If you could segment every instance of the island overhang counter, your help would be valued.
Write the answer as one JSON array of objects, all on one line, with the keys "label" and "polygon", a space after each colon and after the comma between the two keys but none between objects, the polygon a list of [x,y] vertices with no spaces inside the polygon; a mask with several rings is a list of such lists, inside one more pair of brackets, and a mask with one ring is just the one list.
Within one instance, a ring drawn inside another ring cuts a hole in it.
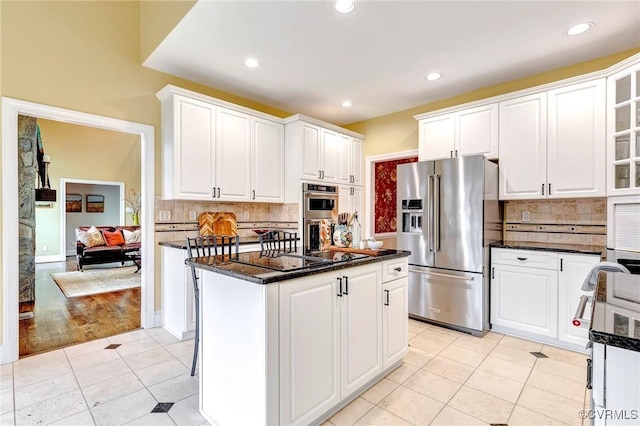
[{"label": "island overhang counter", "polygon": [[389,250],[382,255],[352,258],[336,255],[337,262],[329,261],[289,271],[278,271],[253,265],[245,256],[244,262],[218,257],[186,259],[185,264],[199,268],[201,330],[200,337],[199,403],[201,413],[210,423],[222,425],[244,424],[259,425],[313,424],[322,422],[400,365],[407,350],[407,263],[409,252]]}]

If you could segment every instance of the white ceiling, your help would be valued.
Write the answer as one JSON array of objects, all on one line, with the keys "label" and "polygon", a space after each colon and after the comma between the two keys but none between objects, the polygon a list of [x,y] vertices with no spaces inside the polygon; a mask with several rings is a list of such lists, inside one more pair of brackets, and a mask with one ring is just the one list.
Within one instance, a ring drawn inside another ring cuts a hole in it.
[{"label": "white ceiling", "polygon": [[[331,1],[204,1],[200,0],[147,60],[145,66],[294,113],[300,113],[340,125],[351,123],[422,105],[477,89],[578,63],[640,46],[640,1],[371,1],[356,0],[355,10],[347,15],[337,14]],[[585,21],[595,22],[595,26],[586,34],[570,37],[563,34],[570,26]],[[434,70],[445,73],[439,81],[426,81],[423,76]],[[260,60],[260,68],[249,69],[243,63],[248,56]],[[346,98],[354,103],[350,109],[340,105]]]}]

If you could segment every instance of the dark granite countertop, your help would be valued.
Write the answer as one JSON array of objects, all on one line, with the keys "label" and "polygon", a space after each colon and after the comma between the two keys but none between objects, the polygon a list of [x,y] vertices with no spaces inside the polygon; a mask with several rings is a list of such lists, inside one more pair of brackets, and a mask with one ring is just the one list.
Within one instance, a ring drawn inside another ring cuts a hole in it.
[{"label": "dark granite countertop", "polygon": [[640,275],[608,272],[600,272],[598,284],[594,293],[594,301],[592,308],[591,323],[589,333],[590,340],[594,342],[640,352]]},{"label": "dark granite countertop", "polygon": [[[384,253],[377,256],[365,256],[350,260],[333,263],[329,262],[321,265],[290,271],[283,272],[252,265],[230,261],[228,257],[214,256],[189,259],[185,260],[185,264],[194,266],[201,269],[218,273],[230,276],[258,284],[267,284],[294,279],[306,276],[348,268],[374,263],[397,258],[408,257],[411,253],[407,251],[387,250]],[[242,260],[247,260],[251,255],[255,256],[255,252],[239,253]]]},{"label": "dark granite countertop", "polygon": [[582,254],[590,254],[601,255],[604,259],[606,256],[606,246],[579,245],[575,244],[562,244],[556,243],[536,242],[514,241],[505,241],[501,242],[496,242],[491,244],[490,247],[512,249],[549,251]]}]

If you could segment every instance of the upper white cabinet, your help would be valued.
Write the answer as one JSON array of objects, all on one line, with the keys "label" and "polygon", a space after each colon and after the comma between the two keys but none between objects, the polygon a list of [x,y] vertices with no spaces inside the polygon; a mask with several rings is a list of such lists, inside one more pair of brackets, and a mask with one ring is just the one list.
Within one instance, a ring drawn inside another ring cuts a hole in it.
[{"label": "upper white cabinet", "polygon": [[493,159],[498,157],[498,103],[493,103],[472,108],[468,108],[442,115],[422,118],[416,117],[419,121],[419,160],[422,161],[470,155],[482,154]]},{"label": "upper white cabinet", "polygon": [[156,94],[162,103],[163,198],[170,199],[217,201],[245,201],[284,202],[284,126],[281,119],[169,85]]},{"label": "upper white cabinet", "polygon": [[[363,135],[305,116],[295,115],[285,120],[285,133],[287,174],[292,176],[291,183],[296,177],[306,181],[315,181],[332,184],[364,184],[363,173]],[[290,190],[287,182],[287,193],[294,197],[291,201],[296,199],[295,193],[300,192],[299,182],[293,182]]]},{"label": "upper white cabinet", "polygon": [[607,97],[607,108],[608,116],[607,135],[608,180],[607,196],[640,194],[640,62],[631,65],[608,78]]},{"label": "upper white cabinet", "polygon": [[499,147],[500,153],[500,199],[572,198],[581,197],[596,197],[605,195],[605,148],[602,142],[605,137],[605,79],[600,79],[556,89],[545,92],[504,101],[500,103]]}]

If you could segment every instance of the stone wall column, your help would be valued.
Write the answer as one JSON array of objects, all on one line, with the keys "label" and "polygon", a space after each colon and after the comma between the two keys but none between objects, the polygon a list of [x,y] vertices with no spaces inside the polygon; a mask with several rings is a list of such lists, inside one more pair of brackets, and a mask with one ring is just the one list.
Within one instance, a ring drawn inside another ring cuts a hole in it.
[{"label": "stone wall column", "polygon": [[37,172],[36,118],[19,115],[18,120],[18,174],[19,232],[19,302],[30,302],[35,301],[35,233],[36,229],[35,212],[35,188]]}]

